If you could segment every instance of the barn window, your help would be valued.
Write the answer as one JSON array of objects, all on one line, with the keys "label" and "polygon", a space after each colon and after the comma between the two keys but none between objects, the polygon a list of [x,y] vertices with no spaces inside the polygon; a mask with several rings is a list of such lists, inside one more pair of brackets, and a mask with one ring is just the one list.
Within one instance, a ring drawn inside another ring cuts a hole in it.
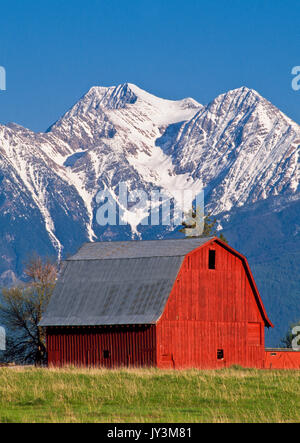
[{"label": "barn window", "polygon": [[224,350],[222,349],[218,349],[217,352],[217,359],[219,360],[223,360],[224,358]]},{"label": "barn window", "polygon": [[216,251],[214,250],[209,250],[209,269],[210,269],[214,270],[216,268],[215,264],[216,260]]},{"label": "barn window", "polygon": [[109,350],[105,350],[104,349],[103,354],[104,359],[106,359],[110,358],[110,351]]}]

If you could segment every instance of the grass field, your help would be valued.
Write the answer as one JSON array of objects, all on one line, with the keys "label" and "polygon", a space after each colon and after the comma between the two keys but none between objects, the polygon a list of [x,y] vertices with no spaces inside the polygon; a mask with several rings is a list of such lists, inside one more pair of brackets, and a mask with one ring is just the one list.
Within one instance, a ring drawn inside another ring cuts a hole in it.
[{"label": "grass field", "polygon": [[216,371],[164,371],[152,369],[146,370],[110,370],[67,369],[53,370],[29,368],[1,368],[0,373],[0,422],[151,422],[183,423],[202,422],[300,422],[300,371],[261,371],[249,369],[227,369]]}]

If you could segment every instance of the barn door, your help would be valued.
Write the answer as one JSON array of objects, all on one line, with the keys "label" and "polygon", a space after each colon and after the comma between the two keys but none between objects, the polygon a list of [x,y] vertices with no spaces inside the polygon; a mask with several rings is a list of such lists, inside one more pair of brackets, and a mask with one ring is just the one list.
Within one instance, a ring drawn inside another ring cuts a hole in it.
[{"label": "barn door", "polygon": [[261,324],[259,323],[249,322],[248,325],[248,331],[247,335],[248,345],[253,346],[260,346],[261,344]]},{"label": "barn door", "polygon": [[170,350],[169,346],[167,343],[163,345],[160,345],[160,367],[163,368],[167,369],[170,368],[175,368],[175,364],[174,360],[173,355]]}]

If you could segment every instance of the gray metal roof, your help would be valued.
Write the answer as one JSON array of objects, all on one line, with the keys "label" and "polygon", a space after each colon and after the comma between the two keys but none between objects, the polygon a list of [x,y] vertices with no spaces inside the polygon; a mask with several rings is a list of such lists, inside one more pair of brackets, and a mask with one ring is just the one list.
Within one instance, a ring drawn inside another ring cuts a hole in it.
[{"label": "gray metal roof", "polygon": [[189,252],[211,239],[195,239],[92,243],[83,245],[79,252],[65,262],[65,266],[59,278],[47,309],[40,324],[42,326],[85,326],[139,324],[151,324],[156,323],[162,314],[185,255]]},{"label": "gray metal roof", "polygon": [[151,257],[159,257],[184,256],[194,249],[204,244],[212,238],[190,238],[186,239],[137,241],[105,242],[85,243],[76,254],[67,260],[83,260],[106,259],[136,258]]}]

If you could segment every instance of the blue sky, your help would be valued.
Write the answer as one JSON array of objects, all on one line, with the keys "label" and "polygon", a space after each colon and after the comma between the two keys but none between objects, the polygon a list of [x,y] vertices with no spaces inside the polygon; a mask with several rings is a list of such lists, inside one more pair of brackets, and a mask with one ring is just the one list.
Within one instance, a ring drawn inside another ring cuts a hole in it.
[{"label": "blue sky", "polygon": [[223,92],[244,85],[255,89],[300,124],[300,93],[291,89],[291,68],[300,64],[300,2],[296,0],[150,0],[66,0],[36,1],[12,0],[1,4],[0,29],[0,66],[5,66],[7,73],[7,91],[0,91],[0,123],[14,121],[31,129],[43,131],[56,120],[92,86],[97,85],[109,86],[127,82],[131,82],[161,97],[177,99],[190,96],[204,104]]}]

